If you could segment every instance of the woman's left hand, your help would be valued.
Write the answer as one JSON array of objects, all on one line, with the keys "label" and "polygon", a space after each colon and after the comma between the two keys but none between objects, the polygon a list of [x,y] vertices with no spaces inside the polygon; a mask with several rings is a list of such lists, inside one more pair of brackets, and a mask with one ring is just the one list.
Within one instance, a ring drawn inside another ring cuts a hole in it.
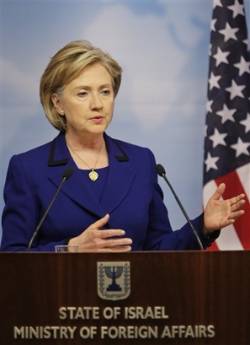
[{"label": "woman's left hand", "polygon": [[215,231],[220,229],[226,226],[234,223],[237,218],[244,214],[245,211],[241,208],[245,202],[245,195],[241,194],[229,199],[225,200],[222,199],[222,195],[224,192],[226,187],[224,183],[223,183],[218,186],[216,191],[209,200],[205,208],[204,213],[204,232],[207,233]]}]

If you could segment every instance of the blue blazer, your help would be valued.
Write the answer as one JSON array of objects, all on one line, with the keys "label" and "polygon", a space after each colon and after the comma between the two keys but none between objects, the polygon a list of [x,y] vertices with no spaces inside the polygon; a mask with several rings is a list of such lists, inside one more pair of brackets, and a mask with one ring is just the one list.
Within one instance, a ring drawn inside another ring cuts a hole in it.
[{"label": "blue blazer", "polygon": [[[5,204],[2,219],[3,228],[1,249],[7,251],[25,251],[34,231],[57,188],[67,167],[74,167],[74,173],[64,184],[62,189],[41,228],[32,250],[43,251],[54,251],[55,245],[64,244],[71,238],[78,235],[91,224],[109,212],[110,218],[107,228],[120,228],[126,230],[126,237],[130,237],[133,241],[133,250],[154,250],[199,249],[197,242],[188,224],[177,231],[172,231],[167,210],[163,202],[163,194],[158,184],[154,157],[149,149],[140,147],[105,136],[109,160],[109,170],[101,204],[92,193],[88,184],[84,184],[82,172],[77,168],[66,146],[64,134],[60,133],[53,141],[25,153],[13,156],[9,165],[4,192]],[[208,246],[212,240],[202,234],[203,221],[202,215],[194,221],[204,246]]]}]

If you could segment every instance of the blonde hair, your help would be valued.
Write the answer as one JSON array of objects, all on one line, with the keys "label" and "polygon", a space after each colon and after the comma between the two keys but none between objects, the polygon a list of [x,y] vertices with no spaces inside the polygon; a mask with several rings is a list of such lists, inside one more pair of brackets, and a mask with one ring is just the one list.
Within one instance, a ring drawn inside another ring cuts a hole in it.
[{"label": "blonde hair", "polygon": [[79,76],[79,74],[83,71],[85,67],[94,63],[100,63],[106,68],[110,75],[112,80],[112,84],[115,96],[117,95],[121,81],[122,69],[118,63],[107,53],[104,52],[100,49],[93,46],[87,41],[80,40],[78,41],[73,41],[69,43],[61,49],[52,57],[41,78],[40,85],[40,100],[46,115],[50,123],[57,129],[64,132],[66,128],[65,117],[60,115],[56,110],[51,99],[52,94],[58,92],[62,91],[63,87]]}]

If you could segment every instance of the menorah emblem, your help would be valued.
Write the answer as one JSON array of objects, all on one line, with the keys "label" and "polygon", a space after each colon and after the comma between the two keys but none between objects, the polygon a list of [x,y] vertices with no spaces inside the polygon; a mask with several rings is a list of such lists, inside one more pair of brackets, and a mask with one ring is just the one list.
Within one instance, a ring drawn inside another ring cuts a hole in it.
[{"label": "menorah emblem", "polygon": [[98,296],[106,300],[117,300],[124,299],[128,297],[130,293],[130,262],[97,262],[97,288]]}]

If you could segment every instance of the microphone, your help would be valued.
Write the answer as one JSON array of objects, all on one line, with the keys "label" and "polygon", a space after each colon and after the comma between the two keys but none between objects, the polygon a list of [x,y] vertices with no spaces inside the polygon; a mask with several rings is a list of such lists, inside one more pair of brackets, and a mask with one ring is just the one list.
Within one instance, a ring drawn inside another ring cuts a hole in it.
[{"label": "microphone", "polygon": [[44,213],[35,229],[35,230],[29,242],[27,249],[31,249],[32,246],[43,224],[47,216],[57,197],[64,183],[71,177],[74,172],[73,168],[69,167],[65,169],[65,170],[63,173],[62,178],[59,185],[50,202],[47,208]]},{"label": "microphone", "polygon": [[166,172],[164,167],[160,164],[157,164],[156,167],[157,174],[163,178],[169,187],[178,205],[186,219],[188,223],[191,228],[193,233],[197,240],[199,246],[202,251],[204,248],[204,247],[196,230],[190,219],[185,210],[180,200],[174,190],[172,186],[166,176]]}]

